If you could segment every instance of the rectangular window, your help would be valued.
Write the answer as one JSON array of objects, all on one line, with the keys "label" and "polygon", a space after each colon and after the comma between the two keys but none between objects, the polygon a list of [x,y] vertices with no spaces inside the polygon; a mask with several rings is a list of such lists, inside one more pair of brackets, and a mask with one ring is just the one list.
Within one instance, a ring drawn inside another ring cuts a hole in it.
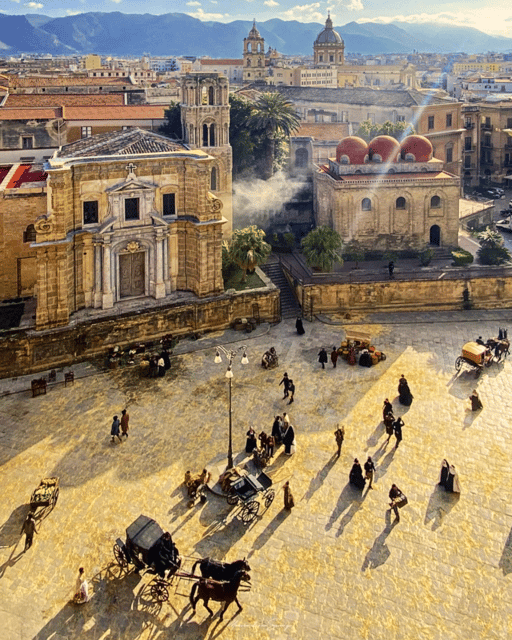
[{"label": "rectangular window", "polygon": [[435,125],[434,116],[428,116],[428,129],[430,130],[434,129],[434,123]]},{"label": "rectangular window", "polygon": [[163,216],[170,215],[176,215],[175,202],[175,194],[173,193],[163,194]]},{"label": "rectangular window", "polygon": [[98,201],[83,201],[83,224],[85,225],[98,223]]},{"label": "rectangular window", "polygon": [[450,113],[451,114],[446,114],[446,127],[451,127],[452,125],[452,114]]},{"label": "rectangular window", "polygon": [[507,118],[507,129],[512,129],[512,118]]},{"label": "rectangular window", "polygon": [[32,149],[33,147],[33,139],[30,135],[30,137],[22,137],[22,149]]},{"label": "rectangular window", "polygon": [[471,156],[465,156],[464,165],[465,168],[471,168]]},{"label": "rectangular window", "polygon": [[90,126],[82,126],[81,129],[81,137],[82,139],[87,138],[92,136],[92,127]]},{"label": "rectangular window", "polygon": [[139,198],[126,198],[124,202],[125,204],[125,220],[139,220]]},{"label": "rectangular window", "polygon": [[464,149],[467,151],[471,151],[472,147],[472,138],[470,137],[465,137],[465,145]]},{"label": "rectangular window", "polygon": [[453,162],[453,149],[450,147],[446,149],[446,162],[449,163]]},{"label": "rectangular window", "polygon": [[405,122],[405,115],[397,115],[396,120],[398,122]]}]

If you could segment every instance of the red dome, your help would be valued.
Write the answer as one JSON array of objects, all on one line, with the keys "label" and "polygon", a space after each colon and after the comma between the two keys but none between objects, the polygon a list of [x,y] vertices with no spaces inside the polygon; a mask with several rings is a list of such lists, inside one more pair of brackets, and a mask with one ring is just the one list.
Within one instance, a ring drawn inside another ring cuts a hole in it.
[{"label": "red dome", "polygon": [[433,152],[433,148],[431,142],[423,136],[419,135],[409,135],[401,142],[401,154],[403,159],[406,159],[407,154],[413,154],[415,162],[427,162],[432,158]]},{"label": "red dome", "polygon": [[397,140],[390,136],[383,135],[375,137],[370,143],[369,146],[370,157],[372,160],[376,160],[373,156],[377,154],[379,155],[382,162],[396,162],[400,154],[400,146]]},{"label": "red dome", "polygon": [[342,156],[348,156],[350,164],[364,164],[368,151],[368,144],[361,138],[354,136],[350,136],[341,140],[336,149],[336,162],[340,163]]}]

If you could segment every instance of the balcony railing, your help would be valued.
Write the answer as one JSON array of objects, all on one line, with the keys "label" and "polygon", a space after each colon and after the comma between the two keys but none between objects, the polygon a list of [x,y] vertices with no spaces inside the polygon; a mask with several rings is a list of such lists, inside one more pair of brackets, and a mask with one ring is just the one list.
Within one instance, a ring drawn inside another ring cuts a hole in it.
[{"label": "balcony railing", "polygon": [[491,149],[493,148],[493,143],[491,142],[481,141],[481,146],[482,148]]},{"label": "balcony railing", "polygon": [[465,128],[469,130],[474,128],[475,124],[476,123],[470,122],[466,122],[464,125]]},{"label": "balcony railing", "polygon": [[482,123],[481,127],[483,130],[492,131],[493,129],[493,125],[489,123]]},{"label": "balcony railing", "polygon": [[472,147],[465,147],[464,149],[464,153],[469,153],[475,151],[476,147],[474,146],[470,146]]}]

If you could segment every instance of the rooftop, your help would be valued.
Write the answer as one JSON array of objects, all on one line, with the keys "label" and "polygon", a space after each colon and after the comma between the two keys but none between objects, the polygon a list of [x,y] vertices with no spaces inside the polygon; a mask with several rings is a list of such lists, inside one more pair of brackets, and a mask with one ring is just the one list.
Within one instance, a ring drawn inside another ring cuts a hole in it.
[{"label": "rooftop", "polygon": [[74,142],[64,146],[55,154],[54,158],[85,158],[89,157],[130,155],[174,152],[179,151],[188,151],[187,147],[164,136],[137,128],[131,128],[126,130],[109,132],[97,135]]},{"label": "rooftop", "polygon": [[65,93],[63,94],[9,94],[7,97],[3,107],[8,108],[33,107],[57,107],[65,105],[68,106],[105,106],[124,105],[124,95],[119,93],[101,94],[73,94]]},{"label": "rooftop", "polygon": [[310,137],[316,140],[333,141],[338,141],[348,135],[348,123],[302,123],[299,129],[294,134],[292,137]]},{"label": "rooftop", "polygon": [[46,183],[47,175],[42,169],[40,165],[24,164],[17,165],[6,165],[0,166],[0,190],[21,188],[29,183]]}]

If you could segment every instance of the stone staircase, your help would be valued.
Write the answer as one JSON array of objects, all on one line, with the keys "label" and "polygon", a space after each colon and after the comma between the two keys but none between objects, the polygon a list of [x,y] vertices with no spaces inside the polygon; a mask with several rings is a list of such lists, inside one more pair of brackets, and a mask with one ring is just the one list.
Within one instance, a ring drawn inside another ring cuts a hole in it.
[{"label": "stone staircase", "polygon": [[270,278],[275,286],[279,288],[280,292],[281,316],[283,319],[295,317],[301,314],[301,310],[294,293],[287,280],[282,270],[281,266],[277,260],[271,260],[261,267],[262,271]]}]

